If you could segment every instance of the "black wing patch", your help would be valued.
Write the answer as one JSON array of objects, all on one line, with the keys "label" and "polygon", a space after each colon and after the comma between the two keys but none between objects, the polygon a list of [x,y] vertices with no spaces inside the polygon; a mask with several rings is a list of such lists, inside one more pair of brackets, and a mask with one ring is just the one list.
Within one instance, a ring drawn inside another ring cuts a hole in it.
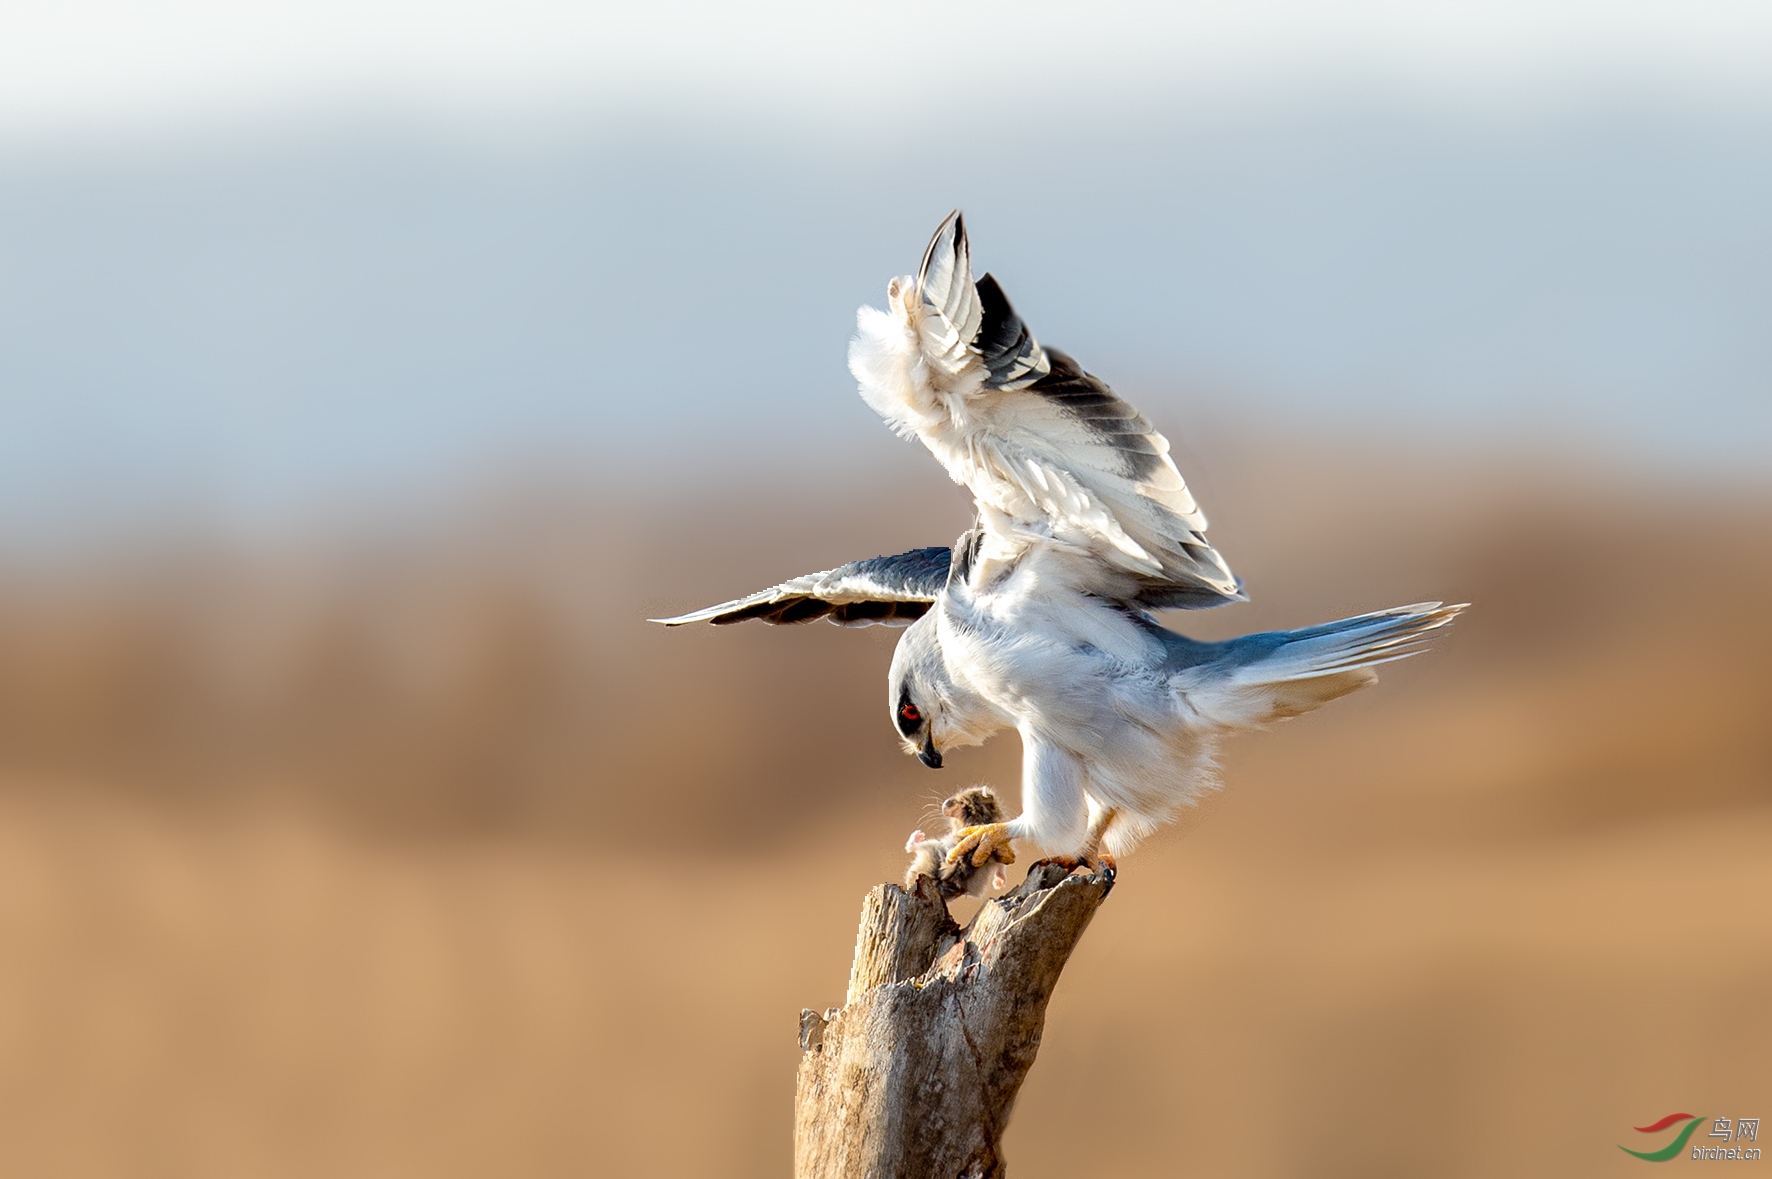
[{"label": "black wing patch", "polygon": [[1039,345],[993,276],[987,273],[974,284],[983,313],[973,342],[989,374],[987,387],[1005,390],[1026,389],[1055,404],[1121,454],[1127,478],[1141,479],[1161,466],[1161,454],[1148,435],[1155,433],[1152,424],[1101,380],[1088,373],[1066,353]]},{"label": "black wing patch", "polygon": [[1013,308],[1004,292],[993,276],[987,273],[974,284],[982,311],[979,328],[973,342],[988,372],[987,386],[997,389],[1021,389],[1045,376],[1049,370],[1049,362],[1046,354]]},{"label": "black wing patch", "polygon": [[1088,373],[1068,355],[1056,349],[1045,350],[1050,371],[1029,386],[1029,390],[1061,406],[1067,414],[1082,423],[1114,448],[1126,465],[1125,476],[1136,479],[1148,477],[1162,466],[1162,454],[1150,437],[1155,431],[1151,423],[1098,378]]},{"label": "black wing patch", "polygon": [[754,619],[773,624],[793,624],[824,618],[840,626],[905,625],[925,614],[947,581],[952,560],[951,549],[943,545],[853,562],[828,571],[802,576],[747,597],[675,617],[650,620],[671,626],[705,621],[718,626]]}]

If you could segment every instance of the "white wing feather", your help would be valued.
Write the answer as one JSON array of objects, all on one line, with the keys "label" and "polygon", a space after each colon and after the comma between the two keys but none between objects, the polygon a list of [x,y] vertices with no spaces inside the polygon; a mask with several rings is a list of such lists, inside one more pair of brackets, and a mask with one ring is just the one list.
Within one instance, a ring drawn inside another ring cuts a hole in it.
[{"label": "white wing feather", "polygon": [[1011,553],[1044,539],[1084,550],[1094,559],[1098,584],[1086,588],[1161,605],[1213,605],[1243,596],[1227,565],[1205,539],[1206,521],[1169,454],[1169,444],[1138,412],[1061,353],[1039,346],[989,275],[974,283],[963,221],[955,212],[938,229],[916,278],[895,278],[888,288],[888,310],[861,307],[849,361],[863,397],[899,434],[920,439],[956,480],[972,492],[995,551]]}]

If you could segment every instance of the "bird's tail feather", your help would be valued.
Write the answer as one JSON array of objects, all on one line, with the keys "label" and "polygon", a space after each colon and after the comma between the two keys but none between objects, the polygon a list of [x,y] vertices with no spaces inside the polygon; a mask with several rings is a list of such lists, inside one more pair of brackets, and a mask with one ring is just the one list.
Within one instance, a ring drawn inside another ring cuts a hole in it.
[{"label": "bird's tail feather", "polygon": [[1468,604],[1444,605],[1438,602],[1413,604],[1289,632],[1272,653],[1254,665],[1270,677],[1289,680],[1318,677],[1406,658],[1425,649],[1432,632],[1450,623]]},{"label": "bird's tail feather", "polygon": [[1395,608],[1292,631],[1247,636],[1230,644],[1230,672],[1204,692],[1189,693],[1209,716],[1221,723],[1242,727],[1300,715],[1376,680],[1375,666],[1409,657],[1424,650],[1435,631],[1451,622],[1468,604],[1445,605],[1435,602]]}]

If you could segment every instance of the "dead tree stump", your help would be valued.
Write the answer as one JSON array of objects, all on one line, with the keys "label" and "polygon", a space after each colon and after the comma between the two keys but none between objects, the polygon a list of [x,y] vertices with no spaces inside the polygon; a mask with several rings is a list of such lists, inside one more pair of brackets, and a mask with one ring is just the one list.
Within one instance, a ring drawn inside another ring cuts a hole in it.
[{"label": "dead tree stump", "polygon": [[1072,874],[1042,863],[1011,893],[986,901],[966,929],[957,927],[928,879],[911,894],[890,883],[878,886],[865,897],[847,997],[842,1008],[802,1012],[795,1117],[795,1176],[800,1179],[996,1179],[1006,1174],[1000,1144],[1017,1094],[1039,1048],[1048,1000],[1075,945],[1112,886],[1112,876]]}]

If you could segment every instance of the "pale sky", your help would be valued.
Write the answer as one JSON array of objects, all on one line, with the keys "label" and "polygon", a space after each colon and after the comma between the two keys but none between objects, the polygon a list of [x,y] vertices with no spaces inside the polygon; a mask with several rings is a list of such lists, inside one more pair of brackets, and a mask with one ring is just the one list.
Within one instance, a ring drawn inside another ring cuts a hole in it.
[{"label": "pale sky", "polygon": [[624,440],[656,434],[662,411],[680,453],[777,465],[898,446],[856,399],[842,360],[855,306],[912,263],[931,226],[955,203],[966,207],[982,263],[1006,279],[1043,340],[1069,348],[1174,431],[1197,409],[1444,445],[1557,438],[1667,470],[1763,474],[1772,418],[1766,325],[1772,253],[1772,5],[1489,0],[1460,4],[1246,0],[1171,5],[1003,3],[558,5],[545,0],[318,0],[270,3],[0,0],[0,547],[204,508],[254,521],[419,489],[427,495],[512,456],[564,454],[591,470],[653,459]]},{"label": "pale sky", "polygon": [[1772,4],[1564,0],[1325,4],[1299,0],[1223,0],[1167,5],[976,0],[860,4],[686,0],[640,4],[570,4],[549,0],[171,0],[5,0],[0,3],[0,133],[36,135],[261,117],[369,102],[474,116],[622,110],[636,104],[899,127],[952,117],[965,101],[1130,103],[1153,93],[1198,95],[1209,101],[1264,102],[1335,86],[1423,92],[1451,102],[1531,106],[1589,93],[1640,90],[1732,106],[1772,106]]}]

